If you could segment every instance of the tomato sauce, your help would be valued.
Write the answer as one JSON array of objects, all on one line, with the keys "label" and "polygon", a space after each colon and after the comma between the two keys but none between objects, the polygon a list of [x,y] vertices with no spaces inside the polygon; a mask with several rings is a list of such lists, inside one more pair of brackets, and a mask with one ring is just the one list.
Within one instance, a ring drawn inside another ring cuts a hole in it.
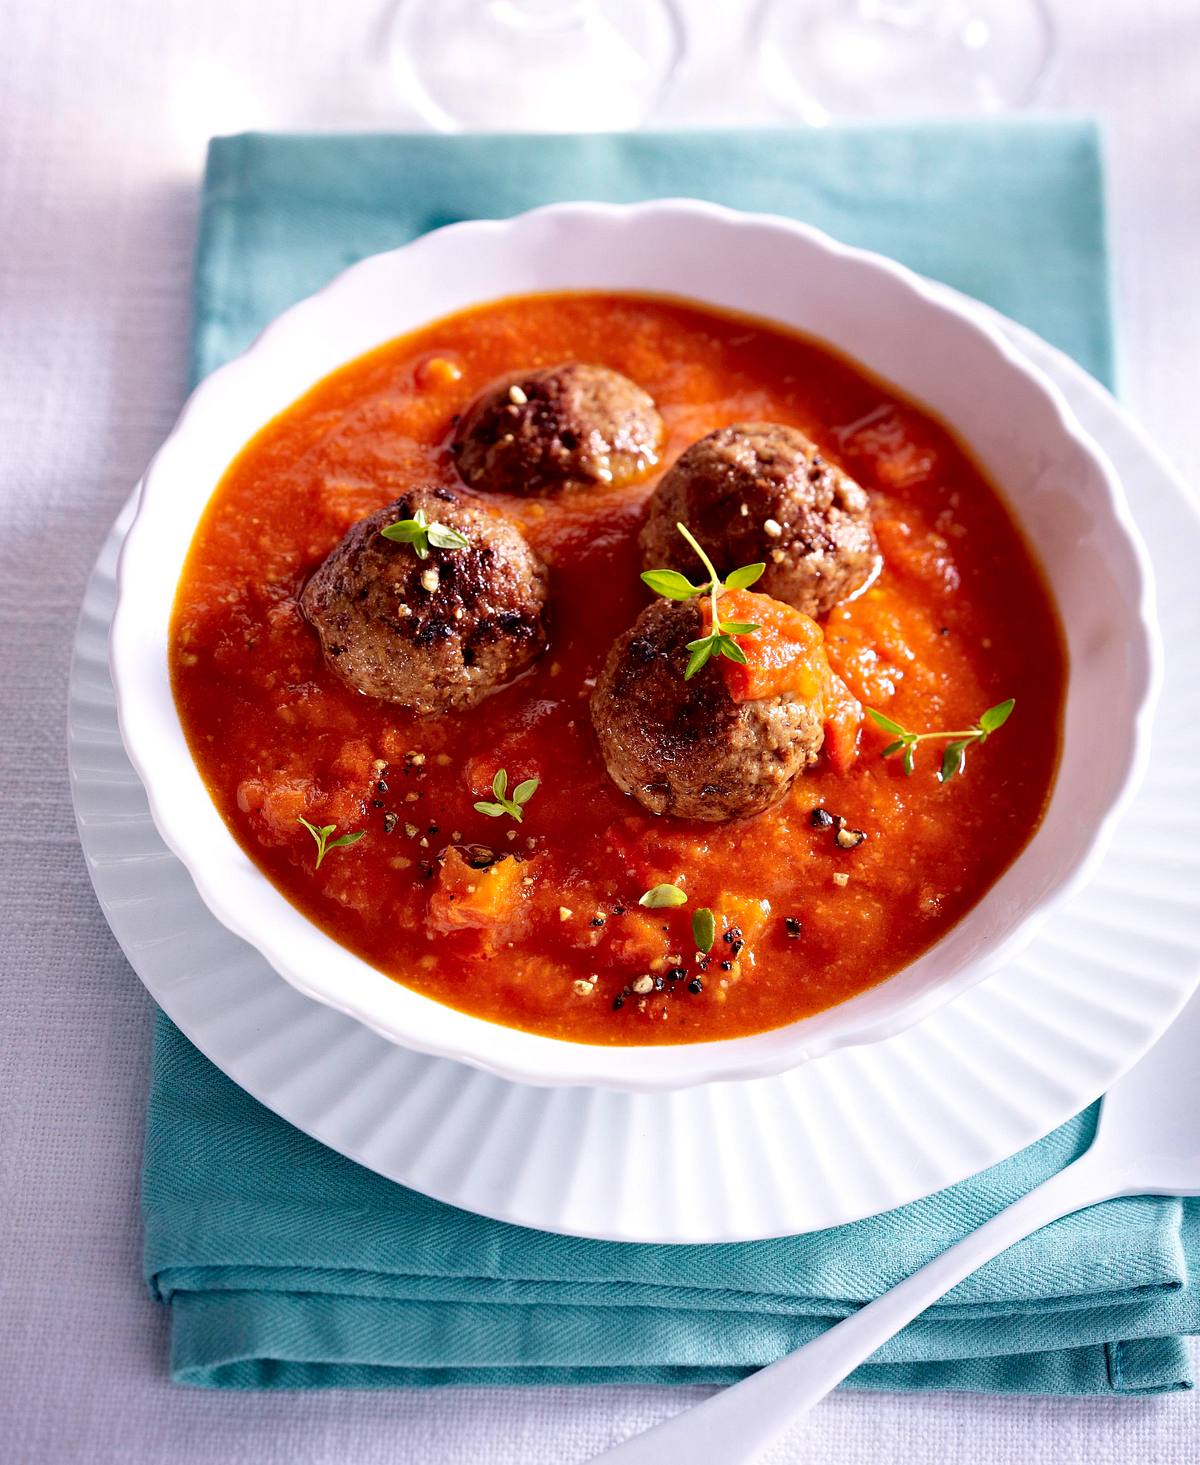
[{"label": "tomato sauce", "polygon": [[[892,975],[946,933],[1017,856],[1042,818],[1058,757],[1067,665],[1056,613],[1039,569],[1000,497],[945,426],[826,347],[769,325],[665,298],[577,293],[505,299],[441,320],[339,369],[261,430],[229,468],[198,527],[179,587],[171,634],[173,690],[194,758],[233,835],[279,889],[319,926],[392,977],[444,1003],[504,1024],[592,1044],[643,1044],[709,1040],[769,1029],[831,1006]],[[834,723],[821,758],[775,810],[730,826],[653,818],[607,778],[591,728],[587,700],[610,645],[648,601],[635,540],[654,475],[631,489],[572,492],[559,498],[500,500],[551,568],[550,647],[534,670],[466,714],[423,719],[350,691],[327,667],[296,600],[307,578],[353,523],[417,482],[458,484],[448,445],[454,418],[477,391],[504,372],[572,360],[603,363],[625,373],[654,396],[669,430],[660,472],[690,443],[724,424],[762,419],[796,425],[868,489],[884,564],[875,583],[824,621],[826,656],[854,698],[917,731],[968,728],[985,708],[1012,696],[1017,707],[1004,730],[967,751],[964,773],[939,783],[940,743],[923,745],[910,778],[873,724]],[[475,811],[502,767],[509,783],[539,779],[520,822]],[[366,835],[316,861],[316,844],[299,819]],[[702,905],[716,913],[717,943],[699,962],[689,921]],[[642,893],[662,882],[678,883],[689,903],[664,910],[638,907]],[[855,849],[840,848],[833,827],[813,827],[819,807],[867,834]],[[476,870],[471,845],[514,857]]]}]

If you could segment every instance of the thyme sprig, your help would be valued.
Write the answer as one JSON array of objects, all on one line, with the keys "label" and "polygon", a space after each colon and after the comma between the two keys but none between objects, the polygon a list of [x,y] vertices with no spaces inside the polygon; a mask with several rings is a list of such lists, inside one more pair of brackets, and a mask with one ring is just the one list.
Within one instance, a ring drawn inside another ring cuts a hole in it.
[{"label": "thyme sprig", "polygon": [[749,635],[760,629],[758,623],[720,622],[718,606],[719,597],[727,590],[746,589],[757,581],[765,571],[765,562],[760,562],[735,569],[722,582],[707,554],[685,525],[677,522],[676,527],[708,571],[709,581],[699,586],[693,585],[685,576],[675,570],[661,569],[644,572],[640,578],[656,593],[670,599],[686,600],[707,594],[710,598],[711,634],[687,643],[689,657],[683,678],[690,681],[714,654],[722,656],[738,664],[746,665],[748,658],[734,636]]},{"label": "thyme sprig", "polygon": [[329,837],[336,829],[337,825],[315,826],[301,816],[298,820],[309,832],[317,845],[317,855],[314,869],[319,869],[325,856],[330,850],[355,844],[365,836],[366,830],[346,833],[331,841]]},{"label": "thyme sprig", "polygon": [[535,777],[522,781],[508,794],[508,776],[506,770],[502,768],[495,773],[492,783],[492,791],[496,802],[480,801],[474,804],[475,810],[491,817],[499,817],[508,814],[518,822],[523,822],[523,807],[538,789],[541,780]]},{"label": "thyme sprig", "polygon": [[411,544],[419,560],[428,558],[431,547],[454,550],[470,548],[470,542],[463,534],[437,521],[429,522],[423,510],[418,507],[412,519],[394,521],[380,531],[381,536],[393,542]]},{"label": "thyme sprig", "polygon": [[902,751],[904,772],[910,777],[914,771],[916,749],[922,742],[951,739],[944,750],[938,777],[943,784],[962,772],[965,766],[966,749],[975,744],[981,744],[1007,721],[1015,706],[1015,699],[1010,698],[985,710],[971,729],[938,730],[921,733],[912,732],[873,707],[866,708],[867,715],[883,730],[896,738],[881,751],[881,757],[888,758]]}]

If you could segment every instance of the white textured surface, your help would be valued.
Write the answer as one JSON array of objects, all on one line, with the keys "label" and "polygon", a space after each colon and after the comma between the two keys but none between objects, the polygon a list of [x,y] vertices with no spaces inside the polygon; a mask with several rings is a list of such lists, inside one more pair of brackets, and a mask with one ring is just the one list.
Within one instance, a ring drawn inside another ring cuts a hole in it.
[{"label": "white textured surface", "polygon": [[[204,135],[245,125],[399,124],[404,113],[362,83],[378,0],[333,8],[314,0],[68,3],[0,0],[0,754],[5,826],[0,866],[0,1461],[23,1465],[93,1462],[331,1465],[572,1462],[684,1404],[685,1394],[633,1389],[404,1395],[211,1396],[174,1389],[165,1381],[165,1319],[141,1291],[135,1190],[149,1031],[149,1004],[102,924],[76,846],[63,766],[66,663],[72,625],[88,569],[123,497],[173,418],[183,389],[188,273]],[[1098,111],[1109,123],[1115,254],[1127,397],[1193,481],[1200,479],[1200,421],[1195,410],[1195,343],[1200,337],[1200,277],[1195,268],[1200,146],[1200,15],[1193,0],[1058,0],[1066,45],[1050,103]],[[1053,1461],[1058,1465],[1182,1464],[1200,1459],[1198,1401],[1074,1401],[849,1395],[834,1397],[772,1465]],[[761,117],[750,83],[735,84],[718,27],[705,20],[697,61],[662,119],[749,121]]]}]

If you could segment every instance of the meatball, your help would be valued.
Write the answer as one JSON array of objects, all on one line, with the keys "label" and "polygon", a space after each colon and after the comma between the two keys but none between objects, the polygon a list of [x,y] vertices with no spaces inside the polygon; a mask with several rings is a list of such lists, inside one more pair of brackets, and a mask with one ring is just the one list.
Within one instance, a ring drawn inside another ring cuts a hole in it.
[{"label": "meatball", "polygon": [[[427,714],[468,708],[527,667],[547,645],[543,617],[547,591],[547,571],[515,525],[495,512],[469,503],[463,494],[437,486],[412,489],[394,503],[355,524],[307,582],[300,599],[303,612],[318,635],[328,664],[343,681],[362,693]],[[428,548],[428,557],[420,558],[414,545],[385,539],[380,532],[395,521],[414,519],[420,511],[429,524],[441,524],[467,538],[468,548]]]},{"label": "meatball", "polygon": [[823,743],[822,707],[792,693],[737,703],[729,696],[719,658],[713,656],[689,682],[683,678],[688,658],[687,643],[702,635],[702,616],[696,602],[656,601],[643,611],[631,629],[615,641],[591,699],[591,716],[607,769],[616,784],[653,813],[720,823],[762,812],[785,796],[796,775],[815,761]]},{"label": "meatball", "polygon": [[490,385],[467,409],[458,424],[452,448],[461,477],[471,487],[519,495],[598,485],[620,487],[637,480],[657,464],[664,429],[653,399],[626,376],[600,365],[570,363],[513,374]]},{"label": "meatball", "polygon": [[757,589],[812,616],[822,615],[869,583],[880,561],[866,492],[851,478],[824,459],[813,442],[797,429],[778,424],[738,424],[715,431],[688,448],[668,471],[653,494],[640,541],[646,568],[671,567],[694,577],[697,566],[693,555],[675,527],[684,522],[704,547],[722,576],[741,565],[763,561],[767,567]]}]

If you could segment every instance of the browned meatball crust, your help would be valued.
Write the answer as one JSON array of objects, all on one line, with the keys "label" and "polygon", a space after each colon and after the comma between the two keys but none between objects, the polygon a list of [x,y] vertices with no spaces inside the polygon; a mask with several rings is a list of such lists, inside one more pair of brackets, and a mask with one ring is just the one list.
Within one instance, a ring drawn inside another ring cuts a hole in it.
[{"label": "browned meatball crust", "polygon": [[653,813],[718,823],[758,814],[782,799],[798,774],[817,759],[823,740],[822,709],[793,694],[737,703],[729,696],[718,658],[714,657],[689,681],[684,681],[688,643],[702,634],[701,613],[694,602],[655,601],[642,612],[632,628],[615,641],[591,698],[591,715],[607,769],[616,784]]},{"label": "browned meatball crust", "polygon": [[[469,502],[462,493],[439,487],[421,487],[355,524],[311,577],[299,598],[303,612],[319,637],[328,665],[347,683],[360,692],[427,714],[469,708],[527,667],[547,645],[543,616],[547,590],[547,571],[515,525],[501,515]],[[469,549],[430,548],[428,558],[419,558],[412,545],[384,539],[380,531],[397,520],[412,519],[418,511],[467,537]]]},{"label": "browned meatball crust", "polygon": [[696,578],[696,559],[675,527],[684,522],[712,557],[719,575],[746,563],[765,562],[767,569],[755,588],[816,618],[867,584],[878,566],[879,553],[871,521],[868,496],[861,486],[822,456],[814,443],[798,430],[781,424],[751,423],[721,428],[689,447],[665,475],[652,496],[640,543],[646,568],[669,567]]},{"label": "browned meatball crust", "polygon": [[473,488],[522,495],[597,485],[620,487],[637,480],[657,464],[664,429],[652,398],[624,375],[600,365],[568,363],[509,375],[492,384],[470,405],[458,423],[451,449],[464,482]]}]

